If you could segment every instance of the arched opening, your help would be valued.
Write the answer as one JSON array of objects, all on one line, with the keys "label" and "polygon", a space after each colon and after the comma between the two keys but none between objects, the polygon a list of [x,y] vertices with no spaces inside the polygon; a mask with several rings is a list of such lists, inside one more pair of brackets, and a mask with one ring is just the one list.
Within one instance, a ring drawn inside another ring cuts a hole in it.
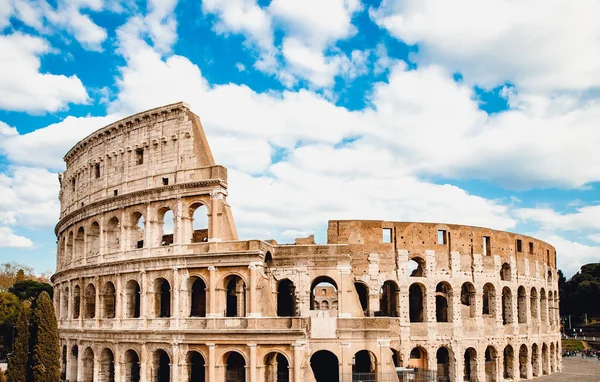
[{"label": "arched opening", "polygon": [[224,355],[226,367],[225,374],[225,382],[246,382],[245,370],[246,366],[245,360],[242,355],[236,352],[230,352]]},{"label": "arched opening", "polygon": [[546,343],[545,342],[542,346],[542,374],[546,375],[549,374],[549,364],[550,364],[549,360],[549,356],[548,347]]},{"label": "arched opening", "polygon": [[191,205],[190,210],[191,221],[192,227],[192,234],[191,243],[200,243],[208,241],[208,214],[207,209],[205,205],[201,203],[196,203]]},{"label": "arched opening", "polygon": [[78,371],[77,367],[78,361],[78,346],[74,345],[71,349],[69,361],[69,370],[70,368],[69,374],[72,381],[77,381],[78,379]]},{"label": "arched opening", "polygon": [[73,288],[73,299],[72,297],[73,305],[73,319],[79,319],[81,312],[81,289],[79,285],[75,285]]},{"label": "arched opening", "polygon": [[436,322],[452,322],[452,315],[451,311],[452,303],[452,289],[450,285],[446,282],[441,282],[437,284],[436,289],[435,295],[436,301]]},{"label": "arched opening", "polygon": [[487,346],[485,353],[485,374],[486,382],[497,382],[497,354],[495,348],[492,346]]},{"label": "arched opening", "polygon": [[139,212],[135,212],[131,215],[130,222],[130,249],[139,249],[144,247],[145,227],[145,219],[143,215]]},{"label": "arched opening", "polygon": [[91,348],[87,347],[84,352],[82,358],[83,367],[82,378],[82,382],[93,382],[94,368],[94,354]]},{"label": "arched opening", "polygon": [[287,358],[283,354],[274,352],[268,354],[265,358],[265,382],[289,382],[289,364]]},{"label": "arched opening", "polygon": [[245,282],[238,275],[232,275],[225,279],[227,292],[226,305],[226,317],[244,317],[246,314],[246,289]]},{"label": "arched opening", "polygon": [[354,285],[356,292],[358,296],[361,307],[362,310],[365,317],[369,316],[369,289],[364,283],[360,282],[355,282]]},{"label": "arched opening", "polygon": [[542,323],[547,323],[547,311],[548,313],[547,304],[546,293],[544,289],[545,288],[541,288],[540,293],[540,307],[541,319]]},{"label": "arched opening", "polygon": [[428,369],[427,354],[426,350],[420,347],[416,347],[411,350],[409,359],[408,368],[423,369]]},{"label": "arched opening", "polygon": [[90,319],[95,318],[96,314],[96,290],[94,284],[91,283],[86,286],[85,292],[85,313],[84,318]]},{"label": "arched opening", "polygon": [[162,278],[157,278],[154,282],[155,306],[155,317],[163,318],[167,318],[171,316],[171,288],[169,283],[166,279]]},{"label": "arched opening", "polygon": [[283,279],[278,282],[277,287],[277,315],[280,317],[291,317],[296,316],[296,306],[295,285],[291,280],[287,279]]},{"label": "arched opening", "polygon": [[464,320],[464,318],[474,318],[476,314],[475,307],[475,288],[472,283],[468,282],[464,282],[461,287],[461,316]]},{"label": "arched opening", "polygon": [[496,316],[496,302],[495,287],[490,283],[486,283],[483,288],[482,315],[495,318]]},{"label": "arched opening", "polygon": [[69,265],[70,264],[71,264],[73,260],[74,240],[74,235],[72,230],[71,232],[69,232],[66,246],[65,257],[65,264]]},{"label": "arched opening", "polygon": [[503,263],[501,269],[500,273],[500,277],[502,281],[511,281],[511,269],[509,264],[507,263]]},{"label": "arched opening", "polygon": [[477,354],[475,348],[469,347],[471,348],[467,348],[464,354],[464,376],[463,380],[465,381],[474,382],[478,381],[477,376]]},{"label": "arched opening", "polygon": [[98,382],[115,382],[114,357],[113,353],[110,349],[106,348],[102,352],[100,358],[100,366],[98,378]]},{"label": "arched opening", "polygon": [[549,270],[547,272],[547,283],[551,283],[552,281],[552,272],[553,271]]},{"label": "arched opening", "polygon": [[105,232],[105,238],[106,252],[109,253],[116,252],[120,250],[120,237],[121,231],[120,222],[117,217],[112,217],[109,221],[106,227]]},{"label": "arched opening", "polygon": [[139,318],[141,309],[141,292],[140,287],[137,281],[133,280],[129,280],[126,285],[125,290],[125,318]]},{"label": "arched opening", "polygon": [[547,308],[548,310],[547,315],[548,323],[549,325],[553,325],[553,292],[549,290],[547,293],[548,294],[547,303]]},{"label": "arched opening", "polygon": [[425,288],[423,285],[416,283],[412,283],[409,289],[409,314],[410,322],[423,322],[426,320],[425,311]]},{"label": "arched opening", "polygon": [[310,361],[311,368],[316,382],[339,382],[339,362],[337,356],[331,352],[326,350],[321,350],[316,352],[311,356]]},{"label": "arched opening", "polygon": [[398,368],[403,367],[403,361],[400,352],[395,349],[391,348],[390,349],[392,352],[392,361],[395,368]]},{"label": "arched opening", "polygon": [[438,380],[448,381],[453,379],[454,360],[450,350],[443,346],[438,349],[436,353],[437,367],[437,372]]},{"label": "arched opening", "polygon": [[272,255],[270,251],[267,251],[265,254],[264,258],[264,262],[267,267],[271,267],[273,264],[273,259]]},{"label": "arched opening", "polygon": [[382,286],[380,292],[380,310],[382,316],[391,317],[399,317],[398,301],[399,297],[399,289],[397,285],[394,281],[386,280]]},{"label": "arched opening", "polygon": [[88,231],[87,236],[88,248],[88,252],[87,257],[93,257],[98,256],[100,252],[100,225],[95,220],[91,225]]},{"label": "arched opening", "polygon": [[531,288],[530,297],[530,308],[531,316],[532,320],[537,320],[538,316],[538,296],[537,291],[534,286]]},{"label": "arched opening", "polygon": [[503,375],[505,379],[514,379],[514,351],[511,345],[507,345],[503,352]]},{"label": "arched opening", "polygon": [[560,319],[560,303],[559,298],[558,291],[554,291],[554,306],[553,315],[556,325],[559,325]]},{"label": "arched opening", "polygon": [[[329,310],[331,302],[338,299],[337,292],[337,285],[334,280],[326,276],[321,276],[314,279],[311,285],[310,310]],[[317,305],[320,308],[316,308]]]},{"label": "arched opening", "polygon": [[525,288],[521,285],[518,289],[517,305],[518,317],[518,323],[520,324],[527,323],[527,315],[528,317],[526,306],[526,300],[527,298]]},{"label": "arched opening", "polygon": [[60,317],[69,319],[68,314],[69,294],[69,289],[67,286],[63,291],[61,299]]},{"label": "arched opening", "polygon": [[170,382],[170,376],[171,372],[170,367],[170,357],[163,349],[159,349],[154,352],[153,357],[153,370],[152,382]]},{"label": "arched opening", "polygon": [[505,325],[513,323],[512,304],[512,294],[509,287],[504,287],[502,291],[502,312],[503,324]]},{"label": "arched opening", "polygon": [[135,351],[130,349],[125,352],[124,359],[124,370],[125,382],[140,382],[140,360],[138,355]]},{"label": "arched opening", "polygon": [[424,277],[425,275],[425,260],[419,257],[413,257],[415,258],[410,259],[408,263],[408,275],[411,277]]},{"label": "arched opening", "polygon": [[528,351],[526,345],[522,344],[519,350],[519,370],[520,378],[525,379],[527,378],[528,358]]},{"label": "arched opening", "polygon": [[67,366],[67,349],[66,345],[62,345],[61,358],[61,380],[66,380]]},{"label": "arched opening", "polygon": [[371,352],[366,350],[363,350],[356,352],[353,358],[352,367],[352,381],[376,381],[377,373],[376,364],[377,366],[375,355]]},{"label": "arched opening", "polygon": [[115,318],[116,296],[115,287],[112,282],[107,282],[104,286],[102,296],[102,301],[103,317],[109,319]]},{"label": "arched opening", "polygon": [[331,310],[338,310],[338,301],[334,300],[331,304]]},{"label": "arched opening", "polygon": [[172,211],[168,208],[163,208],[159,210],[159,218],[158,222],[159,228],[159,237],[161,241],[160,244],[162,246],[168,246],[174,243],[174,215]]},{"label": "arched opening", "polygon": [[550,346],[550,370],[553,374],[556,370],[556,366],[555,363],[556,359],[554,343],[551,343]]},{"label": "arched opening", "polygon": [[537,378],[540,374],[539,363],[540,359],[539,355],[539,349],[538,345],[534,343],[532,346],[531,362],[532,370],[532,375]]},{"label": "arched opening", "polygon": [[85,255],[85,231],[83,227],[80,227],[75,238],[74,249],[74,256],[73,258],[74,262],[77,261],[81,260]]},{"label": "arched opening", "polygon": [[190,291],[190,317],[206,317],[206,285],[202,278],[196,277],[191,277],[188,281],[188,288]]},{"label": "arched opening", "polygon": [[205,382],[205,362],[204,358],[200,352],[194,351],[189,351],[186,356],[186,361],[188,369],[188,382]]}]

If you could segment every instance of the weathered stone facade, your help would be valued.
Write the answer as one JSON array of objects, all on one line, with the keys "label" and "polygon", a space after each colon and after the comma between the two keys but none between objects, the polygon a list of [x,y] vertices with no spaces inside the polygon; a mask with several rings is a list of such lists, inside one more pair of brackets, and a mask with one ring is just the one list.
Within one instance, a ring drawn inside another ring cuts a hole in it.
[{"label": "weathered stone facade", "polygon": [[67,381],[99,382],[118,381],[317,381],[352,380],[359,372],[362,380],[395,381],[395,367],[420,367],[453,380],[491,381],[527,379],[561,370],[556,250],[547,243],[525,236],[478,227],[425,223],[374,221],[329,221],[326,245],[315,244],[312,238],[298,239],[294,245],[279,245],[275,241],[239,240],[227,198],[227,170],[215,163],[198,117],[182,102],[139,113],[103,128],[78,143],[65,157],[67,169],[61,176],[61,218],[55,229],[58,239],[57,273],[53,276],[56,309],[62,344],[63,370]]}]

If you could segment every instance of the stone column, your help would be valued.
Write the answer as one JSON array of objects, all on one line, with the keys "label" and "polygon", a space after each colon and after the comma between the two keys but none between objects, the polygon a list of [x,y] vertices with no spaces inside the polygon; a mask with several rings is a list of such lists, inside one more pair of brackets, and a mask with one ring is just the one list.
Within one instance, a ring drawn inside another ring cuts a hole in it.
[{"label": "stone column", "polygon": [[115,305],[115,318],[118,326],[121,326],[121,321],[123,317],[123,304],[124,296],[122,284],[122,275],[117,273],[116,278],[116,282],[115,289],[116,287],[115,300],[116,298]]},{"label": "stone column", "polygon": [[220,190],[213,190],[210,192],[211,204],[208,215],[209,233],[208,242],[217,241],[221,241],[221,231],[219,215],[222,208],[223,200],[224,196]]},{"label": "stone column", "polygon": [[78,347],[77,368],[77,382],[83,381],[83,375],[84,371],[83,358],[84,348],[81,343],[78,343]]},{"label": "stone column", "polygon": [[144,248],[153,248],[159,246],[157,243],[161,239],[155,237],[155,227],[156,223],[151,204],[147,202],[146,207],[146,211],[144,233],[145,238],[144,239]]},{"label": "stone column", "polygon": [[95,313],[94,317],[95,321],[95,327],[99,327],[99,323],[101,308],[100,295],[102,291],[102,287],[100,284],[100,280],[98,276],[97,275],[94,279],[95,291]]},{"label": "stone column", "polygon": [[258,382],[257,377],[257,372],[256,368],[257,364],[257,345],[255,344],[248,344],[249,350],[250,350],[249,371],[249,382]]},{"label": "stone column", "polygon": [[176,342],[172,346],[172,350],[173,358],[171,364],[172,378],[177,381],[180,381],[179,369],[180,355],[180,344]]},{"label": "stone column", "polygon": [[258,300],[257,285],[257,274],[256,276],[257,271],[258,263],[253,262],[248,266],[249,270],[249,287],[248,291],[249,303],[249,308],[248,312],[247,317],[261,317],[261,312],[257,309],[258,303],[257,298]]},{"label": "stone column", "polygon": [[143,326],[146,327],[147,325],[147,320],[149,317],[148,306],[149,304],[147,294],[147,278],[146,271],[142,270],[140,273],[140,284],[141,282],[140,289],[140,316],[143,320]]},{"label": "stone column", "polygon": [[100,377],[100,351],[95,351],[94,354],[93,360],[94,364],[93,371],[93,382],[98,382]]},{"label": "stone column", "polygon": [[304,343],[296,343],[292,345],[293,347],[293,382],[302,382],[302,372],[301,368],[302,362],[302,353],[304,350]]},{"label": "stone column", "polygon": [[213,265],[208,267],[209,275],[209,279],[208,296],[209,304],[208,308],[207,317],[219,317],[222,315],[217,312],[217,299],[216,292],[217,278],[216,269]]},{"label": "stone column", "polygon": [[115,376],[114,380],[116,381],[120,381],[124,380],[124,375],[122,375],[122,369],[123,371],[122,362],[119,361],[119,354],[116,352],[114,355],[114,376]]},{"label": "stone column", "polygon": [[105,223],[104,215],[101,215],[99,224],[100,226],[99,248],[99,252],[97,260],[97,262],[100,262],[103,257],[103,255],[107,252],[105,246],[106,246],[105,233],[104,231]]},{"label": "stone column", "polygon": [[184,239],[184,229],[183,224],[184,220],[183,216],[184,214],[184,210],[183,203],[180,197],[177,200],[175,215],[175,220],[174,225],[175,223],[174,232],[174,240],[173,245],[180,245],[188,242]]},{"label": "stone column", "polygon": [[180,288],[179,271],[177,267],[173,267],[173,284],[172,288],[173,306],[173,310],[171,320],[174,320],[176,327],[179,327],[179,317],[181,316],[180,311]]},{"label": "stone column", "polygon": [[72,299],[73,293],[72,288],[72,280],[68,280],[68,286],[69,290],[67,298],[67,321],[72,321],[73,313],[73,306]]},{"label": "stone column", "polygon": [[140,381],[145,381],[143,380],[149,381],[148,375],[149,367],[147,366],[148,362],[148,353],[147,348],[145,343],[141,343],[140,360]]},{"label": "stone column", "polygon": [[208,348],[208,382],[218,382],[216,379],[215,367],[216,365],[216,354],[215,344],[213,343],[207,343],[206,345]]}]

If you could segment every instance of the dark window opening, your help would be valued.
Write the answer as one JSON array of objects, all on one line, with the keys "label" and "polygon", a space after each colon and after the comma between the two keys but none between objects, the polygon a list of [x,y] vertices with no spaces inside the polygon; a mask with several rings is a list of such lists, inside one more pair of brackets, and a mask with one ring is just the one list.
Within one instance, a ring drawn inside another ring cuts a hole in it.
[{"label": "dark window opening", "polygon": [[245,371],[246,367],[245,361],[243,357],[239,353],[235,352],[230,352],[226,357],[226,363],[225,382],[242,382],[246,381]]},{"label": "dark window opening", "polygon": [[163,177],[162,180],[162,184],[164,185],[168,185],[169,183],[169,178],[167,178]]},{"label": "dark window opening", "polygon": [[96,178],[100,178],[101,174],[100,164],[98,163],[96,164],[95,165],[95,176]]},{"label": "dark window opening", "polygon": [[516,242],[516,251],[518,252],[522,252],[522,241],[521,239],[517,239]]},{"label": "dark window opening", "polygon": [[412,284],[409,289],[409,312],[410,322],[425,322],[424,307],[425,303],[423,286],[422,288],[419,284]]},{"label": "dark window opening", "polygon": [[531,256],[534,252],[534,244],[533,242],[529,242],[529,253]]},{"label": "dark window opening", "polygon": [[316,382],[339,382],[339,362],[337,356],[329,351],[325,350],[320,350],[313,354],[310,359],[310,365]]},{"label": "dark window opening", "polygon": [[206,317],[206,286],[204,282],[201,278],[196,277],[191,287],[191,297],[190,301],[191,305],[190,314],[191,317]]},{"label": "dark window opening", "polygon": [[136,154],[136,165],[140,165],[143,164],[144,160],[144,150],[140,148],[138,150],[137,148],[135,152]]},{"label": "dark window opening", "polygon": [[364,284],[360,282],[355,282],[354,284],[356,292],[357,292],[361,306],[362,310],[363,310],[364,316],[369,316],[369,296],[368,287]]},{"label": "dark window opening", "polygon": [[281,317],[289,317],[296,316],[296,307],[295,286],[292,281],[288,279],[284,279],[278,283],[277,294],[277,315]]},{"label": "dark window opening", "polygon": [[114,196],[118,196],[118,190],[114,190],[113,192]]},{"label": "dark window opening", "polygon": [[398,303],[399,293],[399,289],[394,281],[389,280],[384,282],[380,292],[380,311],[382,316],[391,317],[398,317],[399,315]]},{"label": "dark window opening", "polygon": [[75,192],[76,186],[76,180],[74,177],[71,181],[72,189],[73,192]]}]

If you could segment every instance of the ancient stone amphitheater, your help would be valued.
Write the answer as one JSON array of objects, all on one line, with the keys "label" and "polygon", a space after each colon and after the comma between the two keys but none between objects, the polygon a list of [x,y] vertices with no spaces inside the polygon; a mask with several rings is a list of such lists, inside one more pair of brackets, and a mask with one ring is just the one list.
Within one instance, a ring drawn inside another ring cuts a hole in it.
[{"label": "ancient stone amphitheater", "polygon": [[279,244],[273,240],[239,240],[228,200],[227,169],[215,163],[199,118],[182,102],[139,113],[100,129],[74,146],[65,156],[67,169],[61,176],[61,215],[55,230],[58,238],[57,270],[53,278],[61,342],[63,378],[68,381],[98,382],[119,381],[210,381],[297,381],[494,381],[528,379],[555,372],[561,369],[556,252],[551,245],[527,236],[476,227],[431,223],[372,221],[329,221],[326,244],[315,244],[313,237],[296,239],[295,244]]}]

